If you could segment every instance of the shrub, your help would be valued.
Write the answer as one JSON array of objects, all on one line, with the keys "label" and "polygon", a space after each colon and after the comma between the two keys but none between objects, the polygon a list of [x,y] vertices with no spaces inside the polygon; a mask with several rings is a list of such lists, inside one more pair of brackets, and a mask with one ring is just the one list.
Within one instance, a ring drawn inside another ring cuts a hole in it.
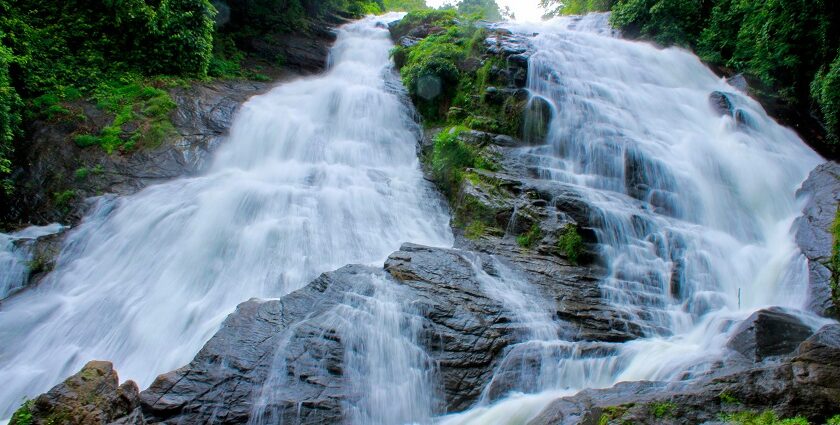
[{"label": "shrub", "polygon": [[721,419],[729,423],[740,425],[809,425],[809,422],[804,417],[797,417],[786,419],[779,419],[777,415],[770,409],[760,413],[752,411],[739,412],[728,414],[723,414]]},{"label": "shrub", "polygon": [[573,264],[579,264],[582,256],[583,244],[583,239],[578,230],[576,225],[571,223],[564,226],[560,233],[557,244],[557,249],[559,254],[564,256]]},{"label": "shrub", "polygon": [[539,225],[535,222],[529,230],[529,231],[517,237],[517,243],[522,247],[527,248],[531,248],[538,242],[542,239],[543,235],[542,230]]},{"label": "shrub", "polygon": [[[12,169],[11,157],[13,153],[13,142],[20,134],[23,104],[17,92],[11,83],[9,75],[9,66],[12,61],[11,51],[0,45],[0,179],[2,192],[10,193],[12,189],[11,184],[6,178]],[[3,37],[2,31],[0,32],[0,41]]]},{"label": "shrub", "polygon": [[32,400],[26,400],[17,411],[14,412],[9,423],[11,425],[31,425],[33,421],[33,417],[31,412]]},{"label": "shrub", "polygon": [[651,413],[655,418],[660,419],[665,418],[663,417],[673,416],[677,407],[675,403],[669,402],[655,402],[650,405]]},{"label": "shrub", "polygon": [[813,97],[819,108],[828,131],[830,143],[836,143],[840,142],[840,50],[835,60],[828,67],[821,70],[816,76],[811,85],[811,92]]}]

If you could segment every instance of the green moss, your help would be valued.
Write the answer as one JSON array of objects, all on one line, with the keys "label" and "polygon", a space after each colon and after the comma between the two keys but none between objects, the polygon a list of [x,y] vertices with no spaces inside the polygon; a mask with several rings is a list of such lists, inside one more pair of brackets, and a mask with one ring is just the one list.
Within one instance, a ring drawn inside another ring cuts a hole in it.
[{"label": "green moss", "polygon": [[675,414],[677,406],[671,402],[655,402],[650,404],[650,412],[653,417],[660,419],[667,417],[673,417]]},{"label": "green moss", "polygon": [[811,93],[817,104],[827,128],[829,136],[829,142],[835,144],[840,143],[840,52],[839,50],[836,59],[828,66],[820,70],[811,84]]},{"label": "green moss", "polygon": [[31,425],[33,422],[33,417],[31,412],[32,400],[26,400],[17,411],[15,411],[10,420],[9,425]]},{"label": "green moss", "polygon": [[771,410],[767,410],[763,412],[747,411],[725,414],[721,414],[721,419],[726,422],[737,425],[809,425],[809,422],[804,417],[797,417],[786,419],[779,419],[777,415]]},{"label": "green moss", "polygon": [[464,233],[465,237],[472,240],[477,240],[481,238],[485,234],[487,230],[487,225],[483,221],[475,220],[466,226]]},{"label": "green moss", "polygon": [[74,141],[80,148],[97,145],[110,154],[118,150],[130,151],[140,146],[151,148],[158,146],[167,137],[176,133],[170,117],[171,113],[177,106],[167,91],[155,86],[156,81],[142,79],[138,77],[125,77],[118,80],[104,82],[98,86],[92,97],[98,107],[114,116],[113,121],[97,134],[82,134],[75,136]]},{"label": "green moss", "polygon": [[90,175],[91,171],[89,168],[85,167],[81,167],[76,170],[74,174],[76,180],[84,180]]},{"label": "green moss", "polygon": [[724,404],[731,405],[737,405],[741,404],[741,401],[736,397],[727,391],[723,391],[718,395],[718,399]]},{"label": "green moss", "polygon": [[56,209],[66,213],[69,210],[70,204],[78,195],[75,190],[70,189],[61,192],[57,192],[53,194],[53,201],[55,205]]},{"label": "green moss", "polygon": [[[602,412],[598,420],[598,425],[609,425],[609,424],[619,420],[624,416],[629,408],[633,407],[634,404],[625,404],[617,406],[611,406],[603,408]],[[628,421],[620,422],[623,425]]]},{"label": "green moss", "polygon": [[527,248],[531,248],[541,240],[542,240],[543,236],[542,230],[539,225],[535,223],[529,230],[529,231],[517,237],[517,243],[522,247]]},{"label": "green moss", "polygon": [[564,256],[573,264],[578,264],[582,258],[583,244],[583,239],[576,225],[570,223],[563,227],[560,233],[557,244],[557,250],[560,255]]}]

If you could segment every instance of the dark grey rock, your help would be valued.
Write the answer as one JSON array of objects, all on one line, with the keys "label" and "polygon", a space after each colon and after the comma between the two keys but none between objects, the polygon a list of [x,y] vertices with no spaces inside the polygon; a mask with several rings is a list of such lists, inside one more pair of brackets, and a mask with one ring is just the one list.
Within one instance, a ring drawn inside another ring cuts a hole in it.
[{"label": "dark grey rock", "polygon": [[[738,369],[707,377],[702,376],[692,380],[673,382],[644,382],[622,383],[608,389],[583,391],[574,396],[557,399],[527,425],[616,424],[630,423],[647,424],[679,424],[718,423],[722,414],[749,410],[760,411],[771,409],[781,418],[803,416],[813,423],[823,423],[837,412],[836,400],[840,397],[840,337],[840,325],[828,325],[800,344],[792,357],[780,363],[757,363],[745,369]],[[656,417],[653,409],[661,405],[668,403],[666,414]]]},{"label": "dark grey rock", "polygon": [[719,115],[723,116],[727,115],[733,117],[735,112],[732,100],[730,98],[731,94],[719,91],[713,91],[709,96],[709,104]]},{"label": "dark grey rock", "polygon": [[837,207],[840,202],[840,166],[836,162],[830,161],[815,168],[797,193],[797,198],[807,200],[802,214],[794,224],[796,242],[808,261],[809,278],[808,293],[809,297],[808,308],[815,313],[825,316],[837,316],[837,308],[832,301],[831,286],[832,273],[829,267],[831,261],[833,237],[831,233],[831,227],[836,215]]},{"label": "dark grey rock", "polygon": [[728,347],[740,353],[747,358],[759,363],[768,357],[790,354],[806,339],[812,335],[811,329],[796,317],[778,308],[770,308],[755,312],[750,317],[740,324],[727,344]]}]

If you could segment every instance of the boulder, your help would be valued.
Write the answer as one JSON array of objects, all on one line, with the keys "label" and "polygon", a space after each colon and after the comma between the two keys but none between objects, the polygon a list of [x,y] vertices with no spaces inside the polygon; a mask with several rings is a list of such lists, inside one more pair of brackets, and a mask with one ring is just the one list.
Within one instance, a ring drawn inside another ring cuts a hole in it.
[{"label": "boulder", "polygon": [[118,420],[120,424],[131,425],[144,424],[142,415],[139,411],[139,389],[133,381],[127,381],[120,386],[117,374],[110,362],[98,361],[91,361],[79,372],[27,404],[22,409],[28,409],[32,419],[28,422],[21,422],[17,413],[9,425],[54,425],[58,424],[73,425],[106,425]]},{"label": "boulder", "polygon": [[832,272],[830,268],[833,239],[831,228],[836,216],[837,207],[840,202],[840,164],[832,161],[820,165],[814,169],[797,193],[797,198],[805,201],[804,213],[794,222],[795,240],[808,262],[809,281],[808,286],[808,308],[815,313],[825,316],[836,316],[838,312],[833,302],[831,287]]},{"label": "boulder", "polygon": [[754,313],[737,327],[727,344],[729,348],[740,353],[745,357],[756,362],[760,362],[769,357],[791,354],[805,340],[812,335],[811,329],[795,316],[777,308],[771,308],[758,311]]},{"label": "boulder", "polygon": [[794,354],[778,363],[752,363],[745,367],[741,366],[716,368],[709,376],[698,376],[693,379],[674,382],[636,382],[620,383],[611,388],[598,390],[585,390],[573,396],[560,398],[552,402],[527,425],[633,424],[704,424],[720,423],[721,417],[735,412],[772,410],[780,419],[803,415],[810,423],[821,424],[837,413],[837,401],[840,396],[840,326],[835,324],[823,327],[799,345]]}]

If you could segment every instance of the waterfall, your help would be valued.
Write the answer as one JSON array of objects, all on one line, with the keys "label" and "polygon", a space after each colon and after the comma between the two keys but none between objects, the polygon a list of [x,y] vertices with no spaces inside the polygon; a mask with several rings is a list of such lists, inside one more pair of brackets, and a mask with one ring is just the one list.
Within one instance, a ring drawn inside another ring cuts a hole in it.
[{"label": "waterfall", "polygon": [[[235,118],[228,141],[218,152],[208,173],[155,186],[129,197],[103,200],[68,237],[57,268],[36,288],[15,296],[0,306],[0,380],[5,388],[0,399],[0,417],[8,417],[24,397],[45,391],[92,359],[113,360],[123,379],[134,379],[143,388],[157,375],[187,363],[237,304],[252,297],[277,298],[301,287],[321,273],[352,263],[379,263],[408,240],[434,246],[451,246],[448,215],[432,187],[424,180],[416,154],[418,129],[389,59],[391,44],[385,23],[400,18],[397,14],[344,25],[331,52],[330,69],[323,75],[289,82],[247,102]],[[376,416],[372,408],[363,408],[360,414]],[[387,398],[369,402],[373,405],[390,402]]]},{"label": "waterfall", "polygon": [[[539,178],[575,187],[592,211],[586,224],[596,230],[598,253],[608,271],[600,286],[606,301],[643,330],[644,338],[619,344],[525,338],[508,352],[496,374],[518,375],[521,384],[502,399],[487,400],[469,411],[441,418],[442,424],[523,424],[538,414],[552,399],[588,388],[605,388],[622,381],[687,379],[708,370],[727,353],[725,346],[733,325],[763,306],[783,306],[814,324],[816,320],[803,311],[807,281],[806,262],[793,241],[791,225],[802,209],[793,194],[821,159],[790,130],[777,125],[756,102],[718,78],[691,53],[677,48],[660,49],[648,44],[618,39],[608,25],[608,14],[594,14],[583,17],[565,17],[538,24],[507,24],[512,31],[531,37],[534,53],[530,60],[529,91],[552,104],[553,116],[546,144],[521,149],[518,153]],[[709,104],[712,92],[725,93],[732,105],[732,113],[720,114]],[[534,306],[523,307],[516,299],[505,304],[524,319]],[[522,283],[507,277],[504,284],[513,289]]]},{"label": "waterfall", "polygon": [[30,263],[34,260],[30,245],[39,238],[59,233],[65,228],[61,224],[56,223],[45,226],[31,226],[20,231],[9,234],[0,233],[0,301],[24,287],[31,269]]}]

